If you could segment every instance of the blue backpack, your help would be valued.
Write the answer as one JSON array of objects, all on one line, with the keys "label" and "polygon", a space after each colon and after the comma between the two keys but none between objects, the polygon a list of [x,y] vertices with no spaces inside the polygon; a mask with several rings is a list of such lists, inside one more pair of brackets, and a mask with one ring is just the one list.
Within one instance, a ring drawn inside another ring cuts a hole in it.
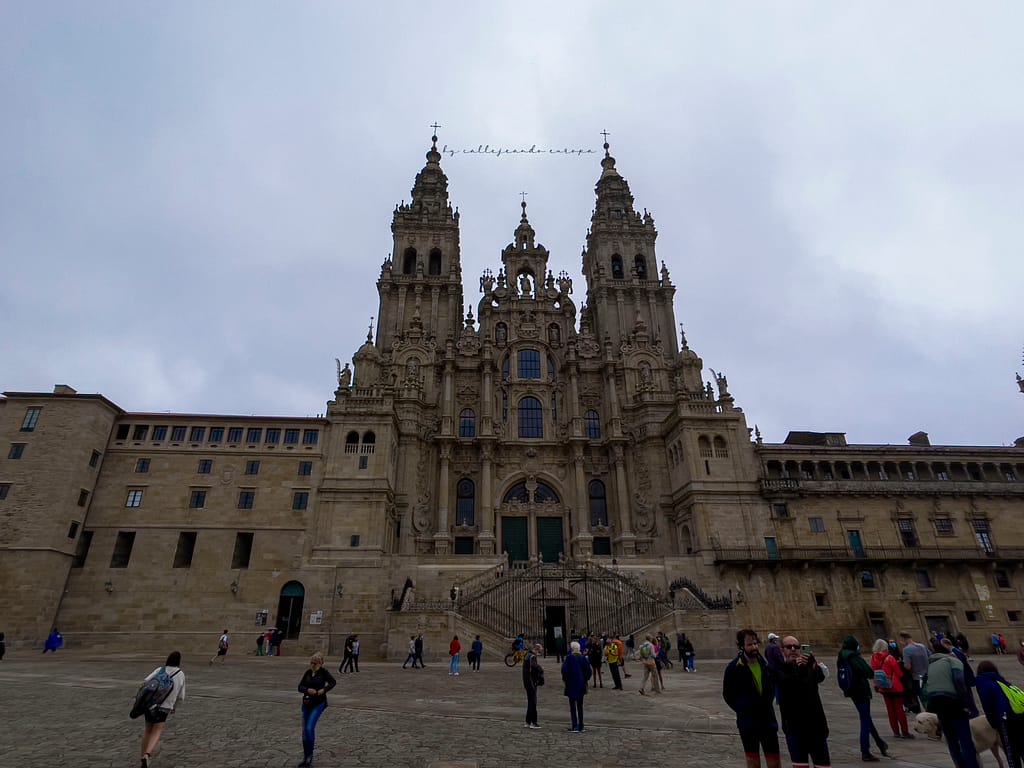
[{"label": "blue backpack", "polygon": [[132,708],[129,714],[130,718],[135,719],[141,716],[146,712],[156,709],[166,700],[173,690],[173,679],[181,670],[177,670],[172,674],[168,674],[165,665],[152,677],[143,683],[136,695]]},{"label": "blue backpack", "polygon": [[853,685],[853,672],[852,667],[847,657],[840,657],[837,661],[836,679],[839,687],[843,692],[845,697],[850,697]]}]

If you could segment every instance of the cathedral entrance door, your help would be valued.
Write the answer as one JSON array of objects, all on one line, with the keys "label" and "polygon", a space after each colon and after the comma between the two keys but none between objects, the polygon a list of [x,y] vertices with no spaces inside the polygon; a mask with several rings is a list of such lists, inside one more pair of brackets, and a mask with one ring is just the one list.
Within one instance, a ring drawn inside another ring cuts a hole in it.
[{"label": "cathedral entrance door", "polygon": [[276,625],[283,634],[285,639],[298,639],[302,624],[304,597],[304,587],[299,581],[290,581],[282,587],[279,602]]},{"label": "cathedral entrance door", "polygon": [[524,561],[529,560],[529,552],[527,518],[521,517],[502,516],[502,550],[508,554],[511,561]]},{"label": "cathedral entrance door", "polygon": [[561,517],[540,517],[536,518],[538,550],[543,562],[558,562],[560,556],[563,552],[563,533]]}]

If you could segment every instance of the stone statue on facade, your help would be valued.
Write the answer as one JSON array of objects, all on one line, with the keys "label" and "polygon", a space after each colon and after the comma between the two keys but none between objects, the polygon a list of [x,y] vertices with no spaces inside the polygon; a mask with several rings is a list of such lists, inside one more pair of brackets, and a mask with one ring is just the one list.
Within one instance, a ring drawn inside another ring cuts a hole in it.
[{"label": "stone statue on facade", "polygon": [[336,358],[337,368],[338,366],[337,376],[339,388],[348,388],[351,386],[352,378],[352,371],[348,362],[345,363],[342,369],[340,359]]}]

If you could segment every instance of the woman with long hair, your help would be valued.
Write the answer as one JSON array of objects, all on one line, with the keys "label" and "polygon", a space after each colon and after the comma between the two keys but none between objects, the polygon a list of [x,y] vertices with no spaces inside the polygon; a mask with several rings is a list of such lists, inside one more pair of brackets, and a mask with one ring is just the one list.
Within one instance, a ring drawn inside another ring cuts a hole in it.
[{"label": "woman with long hair", "polygon": [[172,686],[170,693],[156,706],[143,712],[145,728],[141,744],[141,768],[148,768],[152,759],[152,755],[160,738],[168,717],[175,712],[177,700],[185,698],[185,676],[181,668],[181,654],[177,650],[168,655],[164,665],[153,670],[143,681],[148,681],[164,670],[171,680]]}]

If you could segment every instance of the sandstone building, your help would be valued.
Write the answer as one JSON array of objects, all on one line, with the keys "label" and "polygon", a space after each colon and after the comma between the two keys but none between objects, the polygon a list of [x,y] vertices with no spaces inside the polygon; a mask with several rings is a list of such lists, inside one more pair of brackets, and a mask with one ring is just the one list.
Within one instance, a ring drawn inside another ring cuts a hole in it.
[{"label": "sandstone building", "polygon": [[640,212],[606,145],[579,279],[554,266],[524,213],[497,264],[478,278],[481,298],[466,312],[460,254],[459,215],[451,205],[435,139],[407,204],[394,209],[392,255],[380,268],[378,325],[344,368],[323,418],[274,418],[128,412],[109,400],[59,385],[51,392],[5,392],[0,404],[0,580],[5,598],[4,629],[13,648],[39,644],[54,624],[72,642],[128,647],[208,647],[225,626],[247,642],[264,623],[281,627],[291,648],[340,648],[340,637],[357,630],[367,650],[402,654],[409,635],[423,631],[436,649],[451,631],[484,634],[493,648],[517,630],[548,637],[573,630],[686,630],[707,653],[730,651],[730,634],[740,625],[793,632],[827,647],[848,632],[893,636],[898,629],[964,631],[979,647],[994,631],[1016,639],[1024,630],[1024,448],[931,446],[922,432],[905,445],[848,445],[843,434],[792,432],[783,444],[765,444],[749,428],[719,372],[706,384],[703,361],[678,333],[669,268],[657,259],[654,217]]}]

